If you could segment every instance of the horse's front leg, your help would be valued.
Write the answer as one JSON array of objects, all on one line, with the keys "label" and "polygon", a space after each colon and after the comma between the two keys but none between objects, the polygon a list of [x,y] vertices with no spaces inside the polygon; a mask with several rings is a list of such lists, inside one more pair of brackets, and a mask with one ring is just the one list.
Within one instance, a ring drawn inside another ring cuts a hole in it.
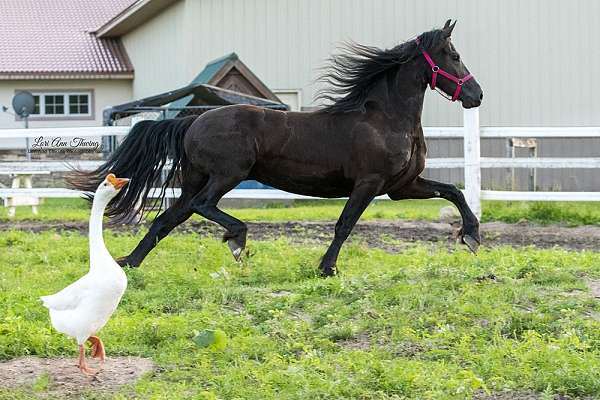
[{"label": "horse's front leg", "polygon": [[443,198],[453,203],[458,209],[462,218],[462,227],[459,233],[462,242],[475,254],[481,242],[479,231],[479,222],[477,218],[473,213],[467,203],[462,192],[453,185],[425,179],[418,176],[412,183],[394,192],[388,194],[390,198],[394,200],[409,199],[418,199]]},{"label": "horse's front leg", "polygon": [[334,239],[328,249],[321,261],[320,266],[322,276],[332,276],[336,274],[336,263],[340,249],[345,241],[348,237],[356,223],[366,208],[376,195],[382,184],[378,181],[362,181],[356,184],[335,226],[335,234]]}]

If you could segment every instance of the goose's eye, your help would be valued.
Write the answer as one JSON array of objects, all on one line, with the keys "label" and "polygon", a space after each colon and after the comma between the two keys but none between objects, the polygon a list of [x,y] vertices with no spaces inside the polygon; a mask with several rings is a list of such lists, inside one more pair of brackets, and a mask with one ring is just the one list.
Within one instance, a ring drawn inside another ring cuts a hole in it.
[{"label": "goose's eye", "polygon": [[103,186],[106,187],[109,185],[106,183],[104,183]]}]

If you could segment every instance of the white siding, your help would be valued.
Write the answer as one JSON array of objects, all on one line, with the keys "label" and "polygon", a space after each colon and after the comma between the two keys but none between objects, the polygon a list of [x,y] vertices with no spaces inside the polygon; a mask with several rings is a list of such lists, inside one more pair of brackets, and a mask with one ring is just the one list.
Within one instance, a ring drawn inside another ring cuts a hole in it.
[{"label": "white siding", "polygon": [[[52,127],[75,126],[102,126],[102,113],[106,107],[130,101],[132,97],[131,80],[4,80],[0,80],[0,104],[8,107],[10,112],[13,113],[12,100],[16,90],[37,90],[62,92],[72,90],[91,90],[93,93],[94,119],[73,120],[65,119],[50,119],[42,121],[30,120],[30,127]],[[15,120],[15,116],[0,112],[0,128],[18,128],[23,126],[23,122]]]},{"label": "white siding", "polygon": [[[12,99],[16,90],[50,90],[59,92],[73,90],[91,90],[93,94],[93,119],[51,119],[40,121],[30,120],[29,127],[58,127],[81,126],[101,126],[103,119],[102,113],[106,107],[130,101],[132,97],[131,80],[46,80],[42,81],[36,80],[9,80],[0,82],[0,104],[8,107],[10,112],[14,113],[12,106]],[[13,115],[0,111],[0,128],[24,128],[24,122],[15,119]],[[5,141],[0,142],[0,148],[24,147],[24,141]]]},{"label": "white siding", "polygon": [[173,89],[188,84],[191,78],[187,76],[186,64],[188,60],[186,47],[182,42],[184,37],[183,14],[185,10],[185,1],[180,1],[162,12],[150,21],[122,38],[135,70],[135,78],[133,84],[134,99],[141,98]]},{"label": "white siding", "polygon": [[[135,67],[134,97],[138,98],[187,84],[203,67],[206,62],[233,51],[270,87],[302,89],[303,106],[310,106],[317,86],[314,82],[319,69],[341,40],[351,40],[381,47],[389,47],[431,28],[441,26],[448,17],[459,19],[453,38],[455,44],[467,65],[483,87],[485,96],[481,112],[481,125],[518,126],[583,126],[600,125],[600,104],[593,93],[596,77],[595,69],[600,63],[600,53],[594,43],[600,36],[600,24],[595,20],[600,13],[600,0],[562,0],[423,0],[416,2],[389,0],[182,0],[154,19],[124,37],[124,42]],[[462,114],[457,104],[450,104],[435,93],[428,93],[423,123],[430,126],[461,125]]]}]

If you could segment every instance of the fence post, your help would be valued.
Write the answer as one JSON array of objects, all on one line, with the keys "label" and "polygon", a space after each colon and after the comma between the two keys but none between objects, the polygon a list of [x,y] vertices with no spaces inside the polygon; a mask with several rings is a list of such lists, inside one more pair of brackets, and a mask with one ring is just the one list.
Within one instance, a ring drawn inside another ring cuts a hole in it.
[{"label": "fence post", "polygon": [[479,112],[478,108],[465,109],[463,114],[464,124],[464,164],[465,196],[468,204],[475,215],[479,218],[481,217],[481,201],[480,197],[481,187],[480,141]]}]

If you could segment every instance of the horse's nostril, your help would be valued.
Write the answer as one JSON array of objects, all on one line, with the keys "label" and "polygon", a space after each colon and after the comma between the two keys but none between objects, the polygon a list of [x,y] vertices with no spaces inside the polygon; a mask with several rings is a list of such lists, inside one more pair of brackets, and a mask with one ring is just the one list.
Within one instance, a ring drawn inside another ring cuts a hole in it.
[{"label": "horse's nostril", "polygon": [[483,91],[480,95],[479,99],[482,100],[483,98]]}]

